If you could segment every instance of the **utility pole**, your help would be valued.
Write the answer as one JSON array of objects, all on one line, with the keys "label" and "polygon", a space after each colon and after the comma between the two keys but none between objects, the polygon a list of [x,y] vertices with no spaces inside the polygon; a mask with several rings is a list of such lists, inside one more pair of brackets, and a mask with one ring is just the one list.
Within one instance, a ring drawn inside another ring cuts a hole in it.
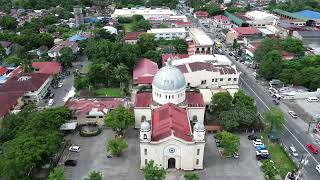
[{"label": "utility pole", "polygon": [[308,159],[310,155],[308,154],[303,154],[303,156],[302,156],[298,166],[298,170],[296,175],[295,176],[296,180],[298,180],[302,179],[302,170],[305,164],[306,165],[308,163]]}]

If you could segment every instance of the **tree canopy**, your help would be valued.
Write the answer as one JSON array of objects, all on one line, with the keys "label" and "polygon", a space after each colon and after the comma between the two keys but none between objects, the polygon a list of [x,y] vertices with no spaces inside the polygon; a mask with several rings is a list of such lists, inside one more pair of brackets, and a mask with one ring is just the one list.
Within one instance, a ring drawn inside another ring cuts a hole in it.
[{"label": "tree canopy", "polygon": [[66,178],[64,174],[64,168],[62,167],[57,167],[52,170],[54,171],[51,171],[48,177],[48,180],[66,180]]},{"label": "tree canopy", "polygon": [[163,167],[161,168],[160,168],[155,164],[153,160],[150,160],[145,166],[143,170],[144,174],[144,178],[147,180],[164,180],[166,177],[166,171]]},{"label": "tree canopy", "polygon": [[279,77],[282,69],[280,65],[281,61],[281,55],[279,51],[278,50],[274,50],[270,52],[269,52],[265,55],[265,59],[260,64],[259,74],[261,75],[268,80],[280,78]]},{"label": "tree canopy", "polygon": [[219,137],[221,147],[224,149],[224,154],[228,156],[233,154],[234,153],[239,151],[240,143],[240,137],[231,133],[230,133],[226,131],[220,131],[217,136]]},{"label": "tree canopy", "polygon": [[18,23],[16,19],[14,17],[8,16],[3,16],[1,17],[0,18],[0,23],[1,27],[3,27],[5,29],[9,30],[13,30],[17,27]]},{"label": "tree canopy", "polygon": [[199,180],[200,179],[198,175],[195,173],[186,173],[184,176],[185,180]]},{"label": "tree canopy", "polygon": [[285,122],[283,113],[282,112],[278,107],[274,107],[274,105],[271,109],[264,114],[264,119],[268,127],[268,130],[271,131],[282,132],[284,128],[284,122]]},{"label": "tree canopy", "polygon": [[114,138],[116,139],[112,139],[107,142],[107,151],[110,151],[112,155],[116,156],[120,156],[125,149],[128,148],[128,145],[126,141],[122,138]]},{"label": "tree canopy", "polygon": [[105,118],[105,122],[106,126],[110,127],[113,131],[117,132],[118,135],[122,135],[122,131],[128,128],[132,125],[134,124],[134,117],[132,112],[128,109],[122,106],[120,106],[118,107],[110,112],[109,112]]},{"label": "tree canopy", "polygon": [[228,92],[218,92],[212,96],[211,104],[212,106],[212,110],[218,115],[223,111],[227,111],[231,109],[232,97]]}]

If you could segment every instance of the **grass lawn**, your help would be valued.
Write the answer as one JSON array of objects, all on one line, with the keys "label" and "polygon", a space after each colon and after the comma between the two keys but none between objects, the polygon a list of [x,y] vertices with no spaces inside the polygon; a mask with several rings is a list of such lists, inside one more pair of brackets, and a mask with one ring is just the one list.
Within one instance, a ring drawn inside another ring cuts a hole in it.
[{"label": "grass lawn", "polygon": [[267,147],[271,156],[271,160],[274,161],[275,165],[279,172],[281,177],[284,179],[286,175],[288,172],[294,170],[292,169],[297,169],[297,167],[293,161],[291,159],[287,153],[280,145],[276,143],[272,143],[268,138],[266,134],[262,134],[264,143]]},{"label": "grass lawn", "polygon": [[93,91],[95,95],[99,96],[114,97],[119,97],[121,96],[120,89],[118,88],[98,88],[100,89],[96,89]]},{"label": "grass lawn", "polygon": [[124,23],[122,24],[125,30],[125,32],[132,32],[133,30],[133,24],[131,23]]}]

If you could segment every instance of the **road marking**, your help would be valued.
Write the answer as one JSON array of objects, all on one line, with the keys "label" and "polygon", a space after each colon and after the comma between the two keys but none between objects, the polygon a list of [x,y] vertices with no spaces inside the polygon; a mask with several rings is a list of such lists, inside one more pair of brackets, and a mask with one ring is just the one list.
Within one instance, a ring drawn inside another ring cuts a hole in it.
[{"label": "road marking", "polygon": [[[289,129],[285,124],[284,126],[287,130],[294,138],[303,148],[317,164],[320,164],[312,155],[305,147],[297,138]],[[240,77],[247,86],[255,95],[264,105],[269,111],[270,109],[266,104],[257,94],[244,80]]]}]

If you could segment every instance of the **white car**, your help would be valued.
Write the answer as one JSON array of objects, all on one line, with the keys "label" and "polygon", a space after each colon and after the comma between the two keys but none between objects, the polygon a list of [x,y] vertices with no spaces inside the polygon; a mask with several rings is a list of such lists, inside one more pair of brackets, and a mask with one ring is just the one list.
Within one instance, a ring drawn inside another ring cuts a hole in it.
[{"label": "white car", "polygon": [[268,150],[257,150],[256,153],[257,157],[259,155],[269,155],[269,154]]},{"label": "white car", "polygon": [[54,103],[54,99],[49,99],[48,104],[49,107],[53,105]]},{"label": "white car", "polygon": [[320,174],[320,164],[318,165],[316,165],[316,169]]},{"label": "white car", "polygon": [[253,146],[255,147],[257,147],[264,144],[262,143],[261,139],[255,139],[257,140],[253,140]]},{"label": "white car", "polygon": [[293,118],[297,118],[299,116],[293,111],[288,111],[288,112]]},{"label": "white car", "polygon": [[63,86],[63,82],[59,82],[58,87],[61,88]]},{"label": "white car", "polygon": [[75,145],[72,145],[69,149],[69,151],[74,152],[80,152],[80,147]]}]

